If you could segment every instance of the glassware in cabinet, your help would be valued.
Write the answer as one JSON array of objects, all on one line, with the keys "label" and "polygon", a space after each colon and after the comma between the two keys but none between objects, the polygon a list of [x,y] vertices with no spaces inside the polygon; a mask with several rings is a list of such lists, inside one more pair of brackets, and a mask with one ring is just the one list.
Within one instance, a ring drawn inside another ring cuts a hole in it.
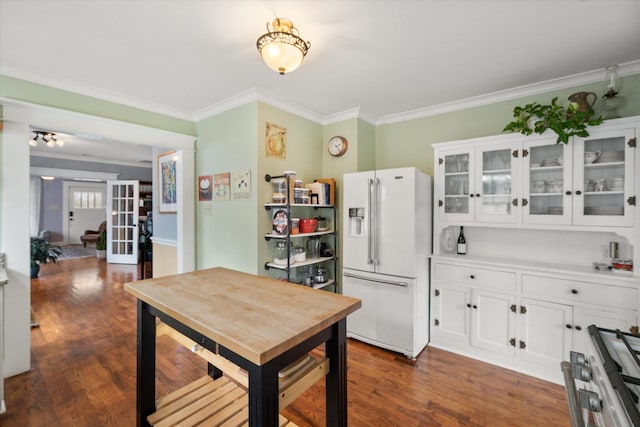
[{"label": "glassware in cabinet", "polygon": [[523,185],[523,196],[521,202],[523,209],[523,222],[535,224],[571,224],[571,193],[572,183],[571,170],[572,162],[571,147],[564,144],[557,144],[554,138],[547,138],[525,143],[523,154],[525,174]]},{"label": "glassware in cabinet", "polygon": [[576,182],[575,218],[574,223],[584,225],[606,225],[629,226],[633,225],[634,167],[633,159],[635,140],[635,134],[634,129],[623,129],[616,131],[593,131],[590,137],[575,139],[575,165],[574,178]]}]

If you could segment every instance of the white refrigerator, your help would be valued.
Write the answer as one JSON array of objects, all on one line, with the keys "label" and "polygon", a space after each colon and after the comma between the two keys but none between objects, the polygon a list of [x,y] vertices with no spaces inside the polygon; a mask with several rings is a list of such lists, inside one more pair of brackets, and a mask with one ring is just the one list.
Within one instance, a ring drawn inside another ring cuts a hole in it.
[{"label": "white refrigerator", "polygon": [[345,174],[343,178],[343,261],[342,284],[343,294],[361,299],[363,307],[347,317],[347,336],[415,358],[429,342],[429,257],[431,252],[432,208],[432,178],[413,167],[401,168]]}]

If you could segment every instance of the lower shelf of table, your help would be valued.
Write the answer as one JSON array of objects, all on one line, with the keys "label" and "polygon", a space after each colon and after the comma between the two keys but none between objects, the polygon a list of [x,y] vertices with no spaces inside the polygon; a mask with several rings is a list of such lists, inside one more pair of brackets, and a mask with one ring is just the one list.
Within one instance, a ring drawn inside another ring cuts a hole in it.
[{"label": "lower shelf of table", "polygon": [[[174,426],[248,426],[248,394],[246,390],[224,376],[215,380],[209,376],[205,376],[171,393],[158,401],[156,405],[156,412],[148,416],[147,420],[154,427]],[[279,427],[298,427],[294,423],[289,421],[280,414],[279,419]]]}]

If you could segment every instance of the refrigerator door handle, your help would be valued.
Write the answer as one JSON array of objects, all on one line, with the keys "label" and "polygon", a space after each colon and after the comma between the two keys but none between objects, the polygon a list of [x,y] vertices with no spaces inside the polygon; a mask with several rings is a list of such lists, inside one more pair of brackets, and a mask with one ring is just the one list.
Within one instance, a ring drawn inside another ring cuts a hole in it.
[{"label": "refrigerator door handle", "polygon": [[407,287],[408,283],[407,282],[395,281],[383,280],[357,275],[356,275],[349,273],[343,273],[344,277],[347,277],[357,279],[384,284],[386,284],[403,287]]},{"label": "refrigerator door handle", "polygon": [[378,178],[374,178],[373,183],[373,209],[370,210],[373,224],[373,232],[371,235],[371,245],[373,249],[372,253],[373,257],[372,264],[375,265],[379,265],[378,253],[378,249],[377,245],[378,241],[377,235],[378,229],[378,215],[379,217],[378,209],[379,205],[378,201],[379,191],[380,182]]},{"label": "refrigerator door handle", "polygon": [[367,223],[368,223],[367,244],[367,264],[373,264],[374,260],[372,254],[372,219],[374,215],[372,211],[373,207],[372,202],[372,195],[374,188],[374,184],[373,179],[369,178],[368,181],[368,213],[367,213],[369,217]]}]

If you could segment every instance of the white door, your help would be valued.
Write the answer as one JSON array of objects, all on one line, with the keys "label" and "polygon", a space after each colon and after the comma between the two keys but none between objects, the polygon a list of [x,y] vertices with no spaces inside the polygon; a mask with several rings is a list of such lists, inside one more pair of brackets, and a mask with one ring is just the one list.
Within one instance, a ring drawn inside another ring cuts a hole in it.
[{"label": "white door", "polygon": [[512,306],[515,307],[515,298],[513,295],[474,290],[474,295],[472,303],[472,328],[471,341],[474,346],[493,352],[510,356],[515,356],[515,351],[511,339],[515,337],[515,314],[512,310]]},{"label": "white door", "polygon": [[397,279],[380,275],[361,273],[346,270],[343,274],[343,294],[361,299],[363,304],[360,309],[348,316],[347,323],[347,331],[350,336],[381,347],[394,350],[415,357],[413,353],[413,318],[414,314],[413,303],[415,288],[415,280]]},{"label": "white door", "polygon": [[630,141],[634,138],[635,132],[633,128],[609,131],[593,130],[588,138],[574,138],[574,224],[581,225],[614,226],[634,226],[634,208],[629,198],[634,195],[634,149]]},{"label": "white door", "polygon": [[475,180],[475,217],[478,222],[507,223],[512,224],[517,222],[519,210],[516,191],[520,184],[518,179],[520,174],[518,158],[514,153],[518,152],[518,144],[513,141],[496,144],[490,149],[476,150]]},{"label": "white door", "polygon": [[468,149],[446,151],[441,153],[438,158],[438,166],[436,172],[439,176],[440,186],[436,189],[437,193],[435,199],[438,206],[439,216],[442,221],[454,222],[458,223],[472,221],[474,217],[474,202],[476,193],[473,182],[474,170],[473,149]]},{"label": "white door", "polygon": [[522,205],[523,223],[536,224],[552,224],[567,225],[572,223],[572,144],[556,144],[556,137],[544,137],[537,139],[525,139],[523,145],[523,157],[524,179],[522,185]]},{"label": "white door", "polygon": [[108,205],[111,213],[107,217],[107,262],[112,263],[133,264],[137,264],[138,260],[138,215],[139,193],[139,181],[129,180],[124,181],[107,181],[107,207]]},{"label": "white door", "polygon": [[347,268],[373,272],[375,267],[369,261],[373,256],[372,242],[370,240],[370,229],[372,222],[370,217],[371,211],[372,184],[375,176],[373,171],[345,174],[343,178],[343,222],[344,226],[343,241],[343,266]]},{"label": "white door", "polygon": [[85,230],[97,230],[101,222],[105,220],[106,213],[106,209],[105,185],[101,187],[91,186],[72,186],[68,187],[67,195],[68,211],[66,216],[67,220],[67,240],[68,244],[81,244],[80,236],[84,234]]},{"label": "white door", "polygon": [[469,345],[469,329],[471,309],[471,292],[470,288],[447,284],[447,285],[435,283],[432,297],[433,305],[432,303],[433,310],[432,335],[438,335],[442,341],[447,343],[452,342]]},{"label": "white door", "polygon": [[[376,205],[374,209],[376,213],[374,251],[376,262],[376,273],[405,277],[416,277],[416,250],[416,221],[427,221],[427,218],[416,218],[416,170],[412,168],[376,170]],[[428,188],[422,189],[426,193]]]},{"label": "white door", "polygon": [[[535,363],[553,367],[557,367],[562,360],[566,358],[571,346],[573,326],[572,317],[572,306],[533,299],[522,299],[522,305],[527,312],[522,313],[518,345],[521,359]],[[521,341],[523,345],[519,346]]]}]

